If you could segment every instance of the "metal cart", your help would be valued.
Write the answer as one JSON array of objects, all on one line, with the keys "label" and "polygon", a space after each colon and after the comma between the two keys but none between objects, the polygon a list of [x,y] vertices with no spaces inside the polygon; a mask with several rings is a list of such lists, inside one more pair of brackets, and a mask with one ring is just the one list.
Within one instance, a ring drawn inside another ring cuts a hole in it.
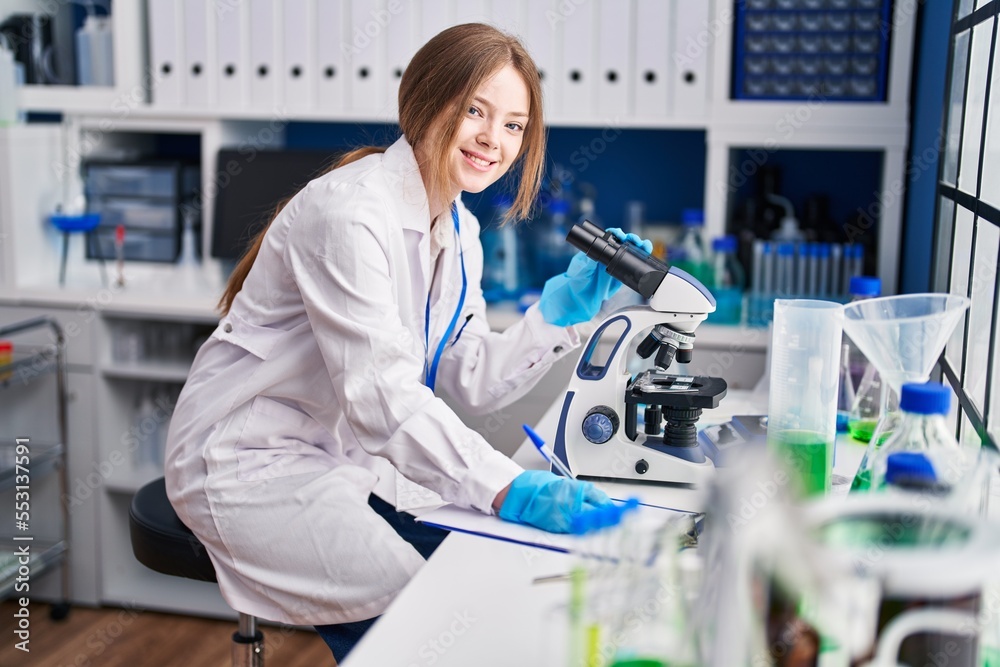
[{"label": "metal cart", "polygon": [[[0,327],[0,339],[10,339],[16,336],[49,329],[52,342],[41,345],[15,345],[11,356],[0,361],[0,395],[26,385],[42,376],[55,374],[58,442],[37,442],[27,434],[0,433],[0,493],[11,496],[13,505],[0,511],[10,511],[15,515],[8,534],[0,534],[0,600],[24,589],[17,584],[24,581],[24,565],[29,569],[31,581],[62,563],[62,601],[52,605],[49,616],[59,621],[68,615],[70,594],[68,481],[67,474],[67,404],[65,338],[62,328],[54,318],[43,316]],[[34,492],[40,480],[53,473],[58,474],[59,499],[61,523],[61,538],[46,540],[36,539],[31,519],[43,505]],[[0,524],[5,532],[9,524]]]}]

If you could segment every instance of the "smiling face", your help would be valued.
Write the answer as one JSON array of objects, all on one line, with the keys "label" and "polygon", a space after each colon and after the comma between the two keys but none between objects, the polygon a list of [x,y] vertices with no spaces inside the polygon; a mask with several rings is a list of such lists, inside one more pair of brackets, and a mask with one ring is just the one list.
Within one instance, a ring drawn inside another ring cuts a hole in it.
[{"label": "smiling face", "polygon": [[448,200],[454,199],[462,191],[477,193],[482,191],[506,173],[520,153],[529,111],[529,93],[521,75],[510,65],[506,65],[479,87],[464,114],[453,144],[449,149],[449,161],[452,189]]}]

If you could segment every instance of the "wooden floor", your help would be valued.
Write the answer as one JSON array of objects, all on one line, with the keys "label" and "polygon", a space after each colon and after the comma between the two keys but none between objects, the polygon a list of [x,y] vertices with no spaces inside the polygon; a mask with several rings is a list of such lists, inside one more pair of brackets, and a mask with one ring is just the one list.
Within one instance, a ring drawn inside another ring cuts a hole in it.
[{"label": "wooden floor", "polygon": [[[57,622],[50,619],[48,604],[30,604],[30,654],[16,649],[14,613],[18,608],[13,600],[0,603],[0,664],[4,667],[179,667],[227,667],[231,664],[230,639],[236,627],[234,622],[212,620],[134,609],[73,607],[65,620]],[[264,626],[265,642],[265,666],[298,667],[332,667],[336,664],[328,647],[314,632],[275,626]]]}]

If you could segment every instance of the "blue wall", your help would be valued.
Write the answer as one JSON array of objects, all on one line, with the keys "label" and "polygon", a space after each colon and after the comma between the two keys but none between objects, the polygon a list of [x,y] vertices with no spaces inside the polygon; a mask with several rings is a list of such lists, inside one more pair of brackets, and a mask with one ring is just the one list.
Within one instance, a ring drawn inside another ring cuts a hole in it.
[{"label": "blue wall", "polygon": [[[597,214],[605,226],[621,226],[628,200],[640,200],[646,203],[646,217],[651,220],[678,222],[682,208],[702,207],[706,165],[704,132],[647,130],[550,128],[548,134],[547,175],[553,175],[556,165],[567,171],[576,191],[582,183],[592,184],[597,190]],[[340,149],[372,144],[387,145],[399,135],[396,125],[359,124],[291,123],[286,128],[287,147],[292,148],[313,148]],[[465,194],[463,200],[485,224],[492,218],[491,201],[506,185],[501,182],[480,194]]]},{"label": "blue wall", "polygon": [[914,61],[914,83],[911,95],[911,135],[908,165],[908,179],[901,244],[901,266],[900,293],[922,292],[931,289],[931,278],[928,268],[931,264],[938,165],[942,136],[941,130],[945,103],[945,81],[953,3],[945,0],[920,3]]}]

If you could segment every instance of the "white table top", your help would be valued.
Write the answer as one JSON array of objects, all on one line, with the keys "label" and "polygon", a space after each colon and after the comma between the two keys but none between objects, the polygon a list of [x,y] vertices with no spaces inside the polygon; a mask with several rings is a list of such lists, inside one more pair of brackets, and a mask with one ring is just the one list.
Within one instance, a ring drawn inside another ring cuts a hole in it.
[{"label": "white table top", "polygon": [[[554,665],[565,642],[557,611],[569,598],[569,582],[532,583],[535,578],[569,572],[574,556],[537,548],[453,532],[343,663],[347,667],[471,667]],[[835,474],[853,475],[866,447],[846,437],[839,438]],[[733,414],[750,414],[754,403],[749,393],[731,397],[732,410],[717,421],[723,421]],[[521,447],[513,458],[524,467],[540,467],[544,464],[530,445]]]}]

